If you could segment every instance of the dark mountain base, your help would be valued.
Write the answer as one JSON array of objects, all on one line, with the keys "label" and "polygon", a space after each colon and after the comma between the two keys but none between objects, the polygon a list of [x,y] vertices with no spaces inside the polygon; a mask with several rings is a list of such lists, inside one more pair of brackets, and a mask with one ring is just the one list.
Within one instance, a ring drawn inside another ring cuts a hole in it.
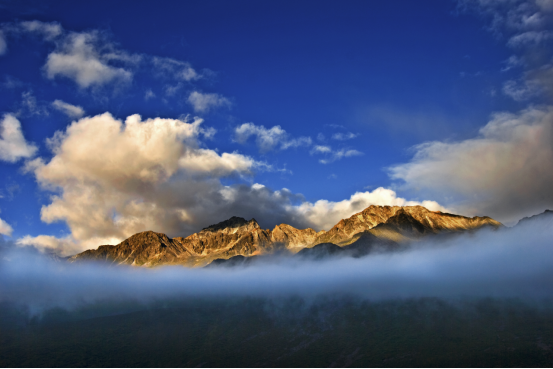
[{"label": "dark mountain base", "polygon": [[322,298],[310,303],[298,298],[290,298],[283,301],[242,298],[224,300],[162,301],[146,307],[134,304],[100,304],[69,313],[60,309],[50,310],[38,318],[29,319],[27,313],[5,304],[0,307],[0,367],[194,367],[198,366],[211,367],[326,367],[330,366],[379,367],[520,367],[551,367],[553,363],[553,308],[551,302],[533,306],[517,300],[496,300],[488,299],[447,302],[436,299],[417,299],[370,303],[350,298],[330,299]]}]

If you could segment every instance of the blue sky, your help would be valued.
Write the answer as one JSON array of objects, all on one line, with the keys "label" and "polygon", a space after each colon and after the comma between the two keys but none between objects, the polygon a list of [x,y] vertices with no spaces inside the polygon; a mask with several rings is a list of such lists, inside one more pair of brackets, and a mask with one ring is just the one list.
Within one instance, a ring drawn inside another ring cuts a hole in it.
[{"label": "blue sky", "polygon": [[468,1],[300,1],[245,1],[123,2],[5,1],[0,4],[0,110],[3,116],[0,145],[0,232],[21,244],[68,254],[105,243],[115,243],[139,231],[150,229],[182,237],[233,215],[256,218],[267,229],[281,222],[323,230],[371,204],[386,205],[422,204],[432,209],[471,215],[488,215],[508,224],[553,206],[553,166],[551,32],[553,4],[550,0]]}]

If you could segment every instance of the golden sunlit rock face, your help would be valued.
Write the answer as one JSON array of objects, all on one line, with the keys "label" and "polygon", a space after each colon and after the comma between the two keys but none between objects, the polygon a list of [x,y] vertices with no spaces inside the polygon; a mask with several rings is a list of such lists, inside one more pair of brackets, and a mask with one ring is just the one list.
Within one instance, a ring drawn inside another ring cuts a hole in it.
[{"label": "golden sunlit rock face", "polygon": [[177,264],[189,266],[203,266],[216,259],[227,259],[236,255],[250,256],[273,252],[278,249],[287,249],[294,253],[320,244],[331,243],[341,246],[345,246],[368,239],[399,243],[418,240],[427,235],[475,230],[484,227],[499,228],[502,224],[488,217],[466,217],[453,214],[431,211],[421,206],[373,206],[342,220],[328,231],[317,232],[310,228],[300,230],[286,224],[277,225],[273,230],[262,229],[254,218],[249,221],[239,217],[234,217],[206,228],[185,238],[181,237],[169,238],[164,234],[149,231],[136,234],[116,246],[104,245],[95,250],[88,250],[69,258],[70,262],[85,261],[102,261],[117,264],[128,264],[138,266],[153,266],[167,264]]}]

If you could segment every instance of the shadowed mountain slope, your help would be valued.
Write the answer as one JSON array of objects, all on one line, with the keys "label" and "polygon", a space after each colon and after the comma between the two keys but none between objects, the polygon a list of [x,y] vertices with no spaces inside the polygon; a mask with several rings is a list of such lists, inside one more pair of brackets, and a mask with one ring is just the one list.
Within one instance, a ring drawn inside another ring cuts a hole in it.
[{"label": "shadowed mountain slope", "polygon": [[[237,216],[203,229],[199,232],[186,237],[169,238],[164,234],[149,231],[136,234],[116,246],[104,245],[95,250],[88,250],[69,258],[69,262],[94,261],[141,266],[153,266],[165,264],[176,264],[188,266],[203,266],[217,259],[227,259],[237,256],[250,257],[256,255],[267,254],[284,249],[302,255],[308,255],[319,252],[306,250],[322,244],[328,244],[327,248],[341,247],[340,251],[346,251],[353,256],[361,256],[371,252],[384,251],[396,251],[402,248],[402,243],[416,240],[428,235],[469,231],[485,227],[502,227],[500,223],[488,217],[470,217],[431,211],[421,206],[400,207],[378,206],[373,205],[347,219],[342,220],[328,231],[317,232],[310,228],[300,230],[286,224],[277,225],[273,230],[262,229],[255,219],[247,220]],[[325,248],[321,246],[315,250]]]}]

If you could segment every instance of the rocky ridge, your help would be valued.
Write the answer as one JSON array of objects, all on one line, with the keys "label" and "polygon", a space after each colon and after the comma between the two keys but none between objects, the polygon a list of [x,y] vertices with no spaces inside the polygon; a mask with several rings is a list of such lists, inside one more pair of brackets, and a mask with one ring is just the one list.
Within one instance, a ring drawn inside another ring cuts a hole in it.
[{"label": "rocky ridge", "polygon": [[152,266],[170,264],[176,264],[188,266],[203,266],[216,259],[227,259],[239,255],[248,257],[256,255],[271,253],[279,249],[286,249],[293,253],[322,244],[333,244],[343,247],[350,245],[355,248],[380,242],[388,246],[416,240],[422,237],[434,234],[469,231],[485,227],[499,228],[502,224],[488,217],[466,217],[452,214],[431,211],[421,206],[373,206],[340,221],[330,230],[317,232],[311,228],[298,229],[286,224],[277,225],[273,230],[262,229],[255,219],[247,220],[237,216],[203,229],[199,232],[186,237],[169,238],[165,234],[149,231],[136,234],[117,245],[104,245],[96,249],[88,250],[69,258],[69,262],[100,261],[115,264],[128,264],[138,266]]}]

